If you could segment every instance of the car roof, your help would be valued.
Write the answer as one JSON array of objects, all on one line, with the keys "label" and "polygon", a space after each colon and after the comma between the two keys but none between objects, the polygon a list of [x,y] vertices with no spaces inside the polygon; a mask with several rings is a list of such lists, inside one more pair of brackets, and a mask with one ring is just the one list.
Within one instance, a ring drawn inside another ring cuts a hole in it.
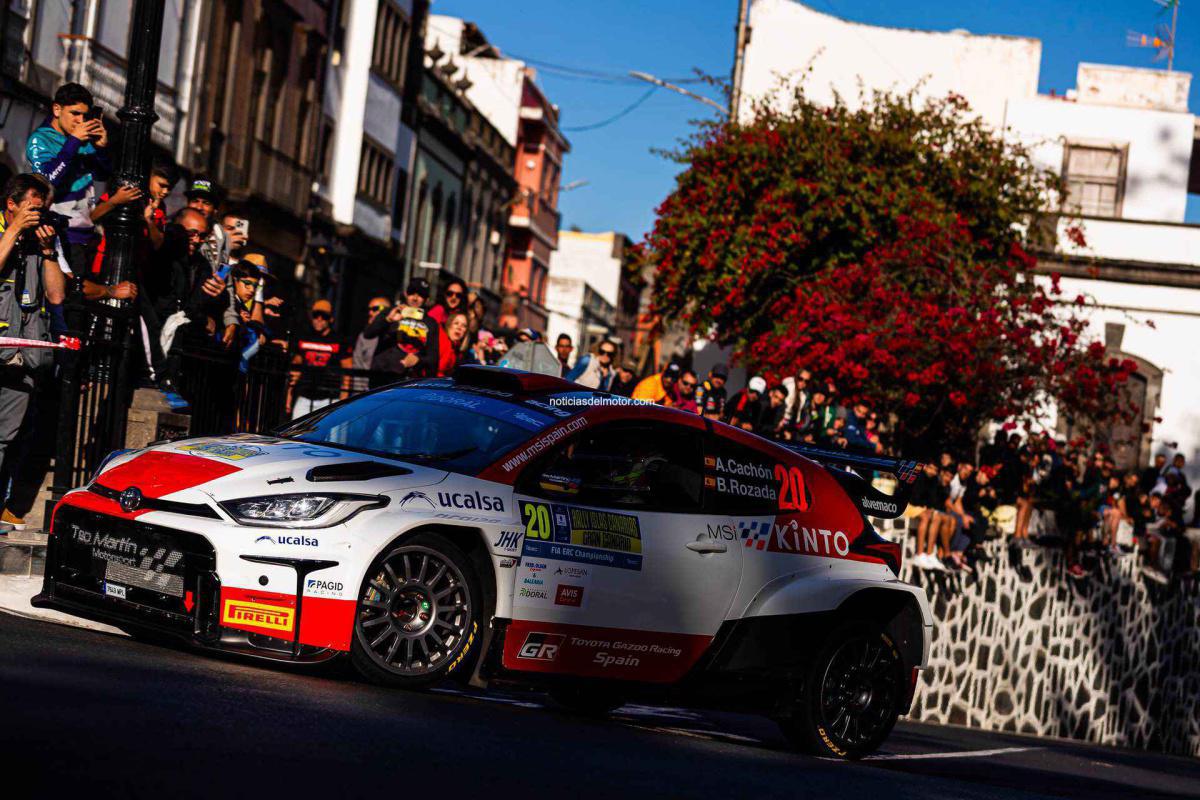
[{"label": "car roof", "polygon": [[507,392],[524,395],[550,394],[567,391],[587,390],[588,388],[556,376],[500,367],[477,365],[458,366],[453,372],[451,377],[456,385],[466,386]]}]

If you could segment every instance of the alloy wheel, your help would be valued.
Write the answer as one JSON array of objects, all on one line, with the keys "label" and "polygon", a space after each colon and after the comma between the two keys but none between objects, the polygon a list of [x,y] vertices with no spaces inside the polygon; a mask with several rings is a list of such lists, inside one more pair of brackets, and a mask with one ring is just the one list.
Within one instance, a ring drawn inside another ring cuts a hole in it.
[{"label": "alloy wheel", "polygon": [[878,638],[863,635],[847,638],[828,660],[820,686],[819,707],[824,727],[848,749],[865,747],[885,733],[890,724],[898,703],[898,686],[895,678],[899,665],[896,653]]},{"label": "alloy wheel", "polygon": [[390,673],[407,676],[421,676],[436,671],[452,660],[470,634],[473,614],[471,593],[461,570],[443,554],[424,546],[404,546],[394,550],[379,562],[376,572],[365,582],[359,605],[356,633],[371,659]]}]

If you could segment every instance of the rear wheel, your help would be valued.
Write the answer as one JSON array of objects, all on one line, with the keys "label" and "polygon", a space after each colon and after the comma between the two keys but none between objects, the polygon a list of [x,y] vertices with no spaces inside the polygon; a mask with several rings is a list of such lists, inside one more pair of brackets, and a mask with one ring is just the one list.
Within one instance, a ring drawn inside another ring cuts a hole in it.
[{"label": "rear wheel", "polygon": [[857,759],[874,752],[887,737],[896,723],[903,695],[903,661],[892,641],[876,624],[865,622],[851,622],[837,629],[830,635],[807,670],[802,686],[794,699],[790,716],[780,722],[782,730],[797,748],[823,756]]},{"label": "rear wheel", "polygon": [[402,541],[384,552],[368,569],[360,590],[350,657],[357,670],[370,681],[407,688],[424,688],[452,674],[466,673],[476,654],[482,597],[478,578],[465,553],[445,537],[431,533],[423,533]]}]

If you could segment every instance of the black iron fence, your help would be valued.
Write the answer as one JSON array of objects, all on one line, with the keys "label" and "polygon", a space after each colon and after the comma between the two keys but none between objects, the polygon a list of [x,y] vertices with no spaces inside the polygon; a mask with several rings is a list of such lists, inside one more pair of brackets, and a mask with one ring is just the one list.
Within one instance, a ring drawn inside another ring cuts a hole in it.
[{"label": "black iron fence", "polygon": [[84,345],[80,351],[59,351],[53,372],[59,384],[54,466],[53,493],[56,498],[64,492],[85,482],[105,455],[123,445],[129,401],[128,351],[133,313],[131,309],[91,303],[85,312],[81,305],[73,303],[67,307],[67,320],[79,333]]},{"label": "black iron fence", "polygon": [[[170,425],[172,435],[203,436],[238,432],[261,433],[277,428],[292,416],[366,390],[370,385],[390,382],[395,375],[343,368],[334,364],[322,367],[305,366],[289,346],[266,343],[248,359],[238,348],[227,348],[208,337],[181,335],[168,357],[178,393],[188,404],[175,412],[187,417],[185,426]],[[60,385],[53,493],[55,497],[87,482],[107,453],[125,446],[129,412],[138,385],[147,385],[143,343],[136,317],[127,310],[89,305],[83,332],[84,347],[77,353],[61,353],[56,369]]]}]

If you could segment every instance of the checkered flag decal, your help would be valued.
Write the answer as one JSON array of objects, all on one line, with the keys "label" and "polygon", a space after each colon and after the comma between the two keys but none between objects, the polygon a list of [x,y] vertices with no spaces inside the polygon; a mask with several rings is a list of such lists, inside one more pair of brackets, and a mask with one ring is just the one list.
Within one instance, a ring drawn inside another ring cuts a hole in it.
[{"label": "checkered flag decal", "polygon": [[138,554],[140,558],[138,568],[110,561],[106,563],[105,580],[126,585],[130,585],[182,598],[184,590],[183,576],[165,572],[177,566],[184,556],[182,552],[157,546],[152,552],[150,547],[141,547]]},{"label": "checkered flag decal", "polygon": [[741,521],[739,524],[740,538],[745,541],[745,547],[763,550],[767,543],[771,523],[767,521],[755,521],[751,522]]}]

